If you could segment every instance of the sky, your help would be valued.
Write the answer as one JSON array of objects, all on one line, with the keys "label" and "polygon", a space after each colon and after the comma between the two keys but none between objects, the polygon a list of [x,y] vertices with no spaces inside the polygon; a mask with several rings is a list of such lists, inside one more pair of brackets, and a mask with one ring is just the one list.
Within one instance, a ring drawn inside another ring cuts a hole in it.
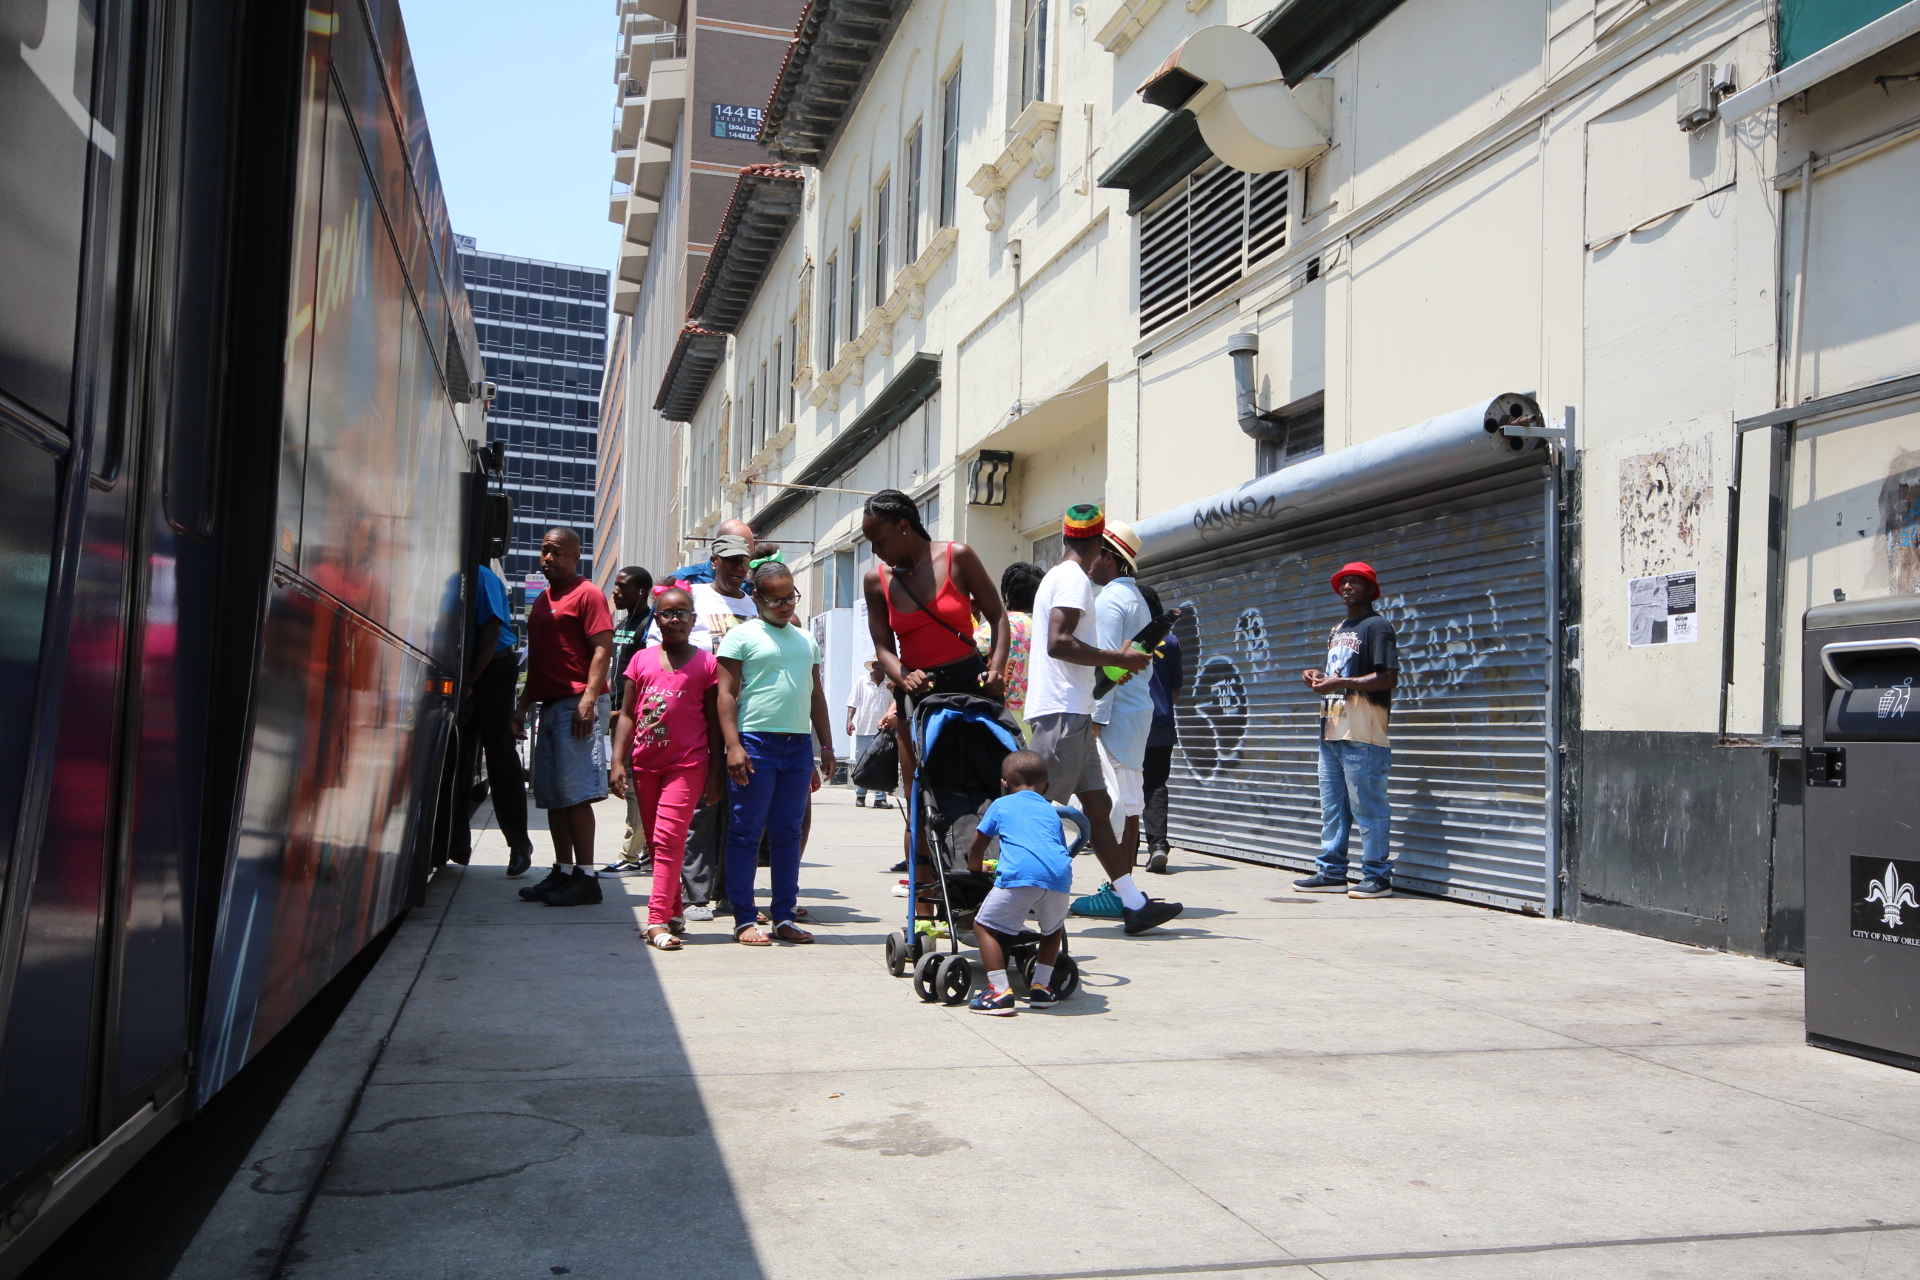
[{"label": "sky", "polygon": [[610,0],[401,0],[405,24],[454,231],[476,237],[482,249],[518,256],[610,269],[617,263],[619,227],[606,218],[613,160],[609,147],[614,108],[613,60],[617,18]]}]

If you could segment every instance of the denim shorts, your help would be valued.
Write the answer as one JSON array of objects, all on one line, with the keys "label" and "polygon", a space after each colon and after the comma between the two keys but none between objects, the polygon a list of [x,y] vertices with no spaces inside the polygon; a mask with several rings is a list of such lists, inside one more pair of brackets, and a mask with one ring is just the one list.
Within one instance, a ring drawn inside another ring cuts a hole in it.
[{"label": "denim shorts", "polygon": [[595,725],[592,733],[578,738],[572,732],[573,717],[580,701],[576,695],[537,704],[538,735],[533,749],[532,784],[534,804],[542,810],[560,809],[607,798],[609,765],[606,732],[610,709],[610,698],[603,694],[595,702]]}]

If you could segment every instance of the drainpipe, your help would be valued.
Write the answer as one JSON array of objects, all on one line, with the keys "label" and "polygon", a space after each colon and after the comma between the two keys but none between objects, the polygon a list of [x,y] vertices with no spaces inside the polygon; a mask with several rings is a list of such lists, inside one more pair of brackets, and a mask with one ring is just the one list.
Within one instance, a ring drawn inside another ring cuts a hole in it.
[{"label": "drainpipe", "polygon": [[1227,351],[1233,363],[1236,394],[1236,413],[1240,429],[1250,438],[1261,441],[1279,441],[1285,438],[1284,426],[1265,417],[1258,408],[1256,361],[1259,345],[1258,333],[1242,332],[1231,335],[1227,342]]}]

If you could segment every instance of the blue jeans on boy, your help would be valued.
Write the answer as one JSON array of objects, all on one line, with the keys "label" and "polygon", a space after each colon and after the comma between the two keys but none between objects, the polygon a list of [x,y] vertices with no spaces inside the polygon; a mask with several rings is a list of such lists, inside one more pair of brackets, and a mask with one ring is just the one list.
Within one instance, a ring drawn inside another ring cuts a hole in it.
[{"label": "blue jeans on boy", "polygon": [[771,896],[768,915],[774,925],[793,920],[797,899],[802,830],[810,793],[810,779],[816,767],[812,736],[804,733],[741,733],[740,738],[753,768],[745,787],[729,779],[730,810],[726,844],[725,877],[728,898],[733,907],[736,931],[756,921],[755,888],[756,863],[764,829],[769,837]]},{"label": "blue jeans on boy", "polygon": [[1391,759],[1391,748],[1353,741],[1321,742],[1318,773],[1322,819],[1322,852],[1317,861],[1318,874],[1333,879],[1346,879],[1349,862],[1348,852],[1351,830],[1356,821],[1364,827],[1361,874],[1363,880],[1390,880],[1388,777]]}]

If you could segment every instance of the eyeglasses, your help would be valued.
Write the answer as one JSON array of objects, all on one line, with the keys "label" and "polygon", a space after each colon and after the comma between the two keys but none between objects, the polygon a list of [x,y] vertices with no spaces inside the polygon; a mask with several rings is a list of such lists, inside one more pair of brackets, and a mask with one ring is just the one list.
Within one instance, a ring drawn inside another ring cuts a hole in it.
[{"label": "eyeglasses", "polygon": [[655,616],[657,620],[666,621],[683,621],[690,620],[695,616],[691,609],[656,610]]},{"label": "eyeglasses", "polygon": [[759,597],[762,603],[775,607],[791,605],[797,605],[801,598],[801,593],[796,589],[792,594],[783,596],[763,596]]}]

